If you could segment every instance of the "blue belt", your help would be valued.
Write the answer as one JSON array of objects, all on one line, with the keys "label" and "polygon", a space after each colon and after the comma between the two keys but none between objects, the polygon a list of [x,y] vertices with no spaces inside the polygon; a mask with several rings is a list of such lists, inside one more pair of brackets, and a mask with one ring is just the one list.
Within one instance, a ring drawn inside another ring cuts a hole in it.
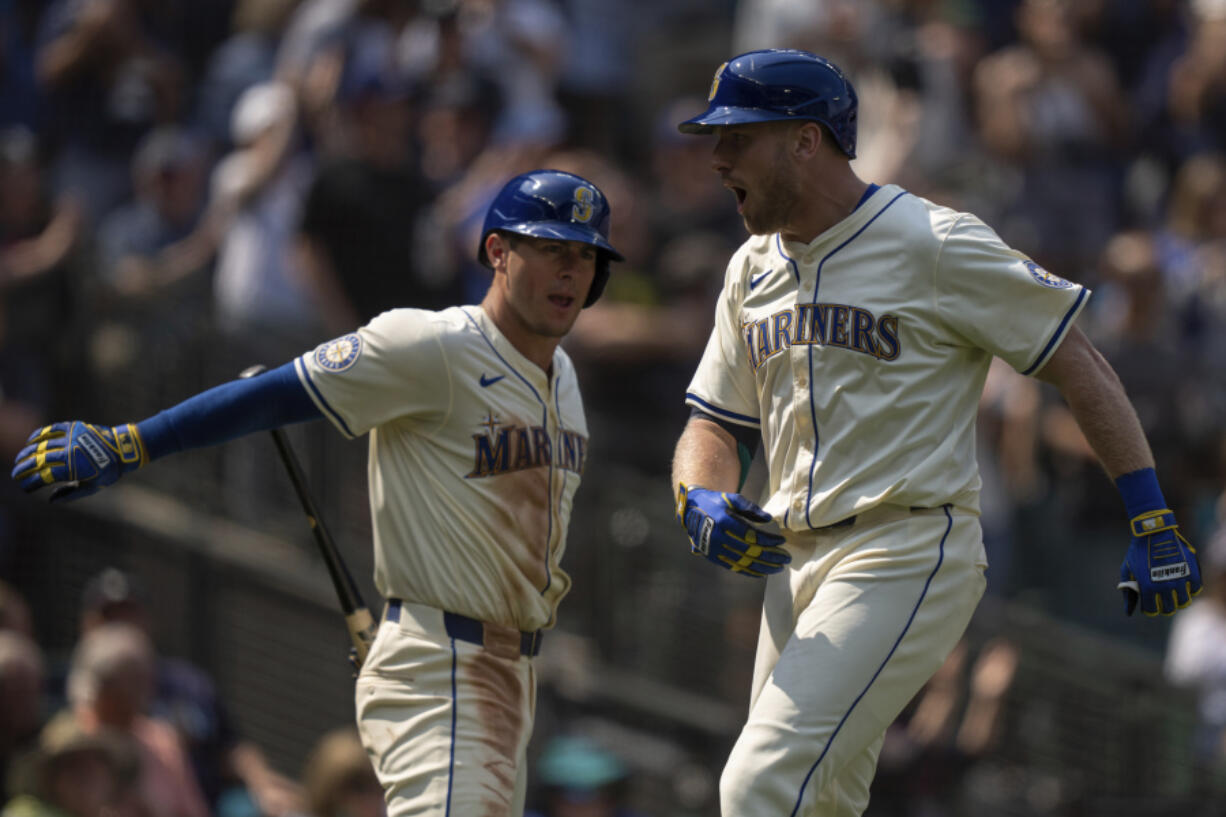
[{"label": "blue belt", "polygon": [[[484,646],[484,622],[459,614],[443,611],[445,629],[449,637],[478,645]],[[520,654],[531,658],[539,653],[543,635],[541,630],[530,632],[520,632]],[[388,621],[400,622],[402,600],[391,597],[387,602],[384,618]]]},{"label": "blue belt", "polygon": [[[834,523],[814,528],[811,530],[822,532],[852,526],[857,522],[858,515],[852,515]],[[913,512],[933,509],[923,506],[910,506],[908,511]],[[947,507],[943,505],[938,507]]]}]

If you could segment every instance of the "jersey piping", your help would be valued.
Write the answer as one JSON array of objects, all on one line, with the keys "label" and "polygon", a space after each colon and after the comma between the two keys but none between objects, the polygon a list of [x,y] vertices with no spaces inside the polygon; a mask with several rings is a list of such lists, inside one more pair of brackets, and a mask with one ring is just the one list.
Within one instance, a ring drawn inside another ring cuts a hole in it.
[{"label": "jersey piping", "polygon": [[[809,381],[809,394],[810,418],[813,430],[813,451],[807,487],[805,523],[812,528],[813,524],[810,517],[813,494],[813,486],[820,448],[820,436],[813,392],[815,380],[811,375]],[[852,235],[824,256],[818,264],[815,275],[814,288],[811,304],[817,304],[820,290],[822,269],[827,260],[854,241],[867,230],[869,226],[903,196],[907,194],[905,190],[897,194]],[[777,249],[794,269],[799,283],[799,269],[794,259],[787,255],[783,248],[780,234],[776,233]],[[807,350],[808,365],[811,373],[813,365],[813,348],[811,344]]]},{"label": "jersey piping", "polygon": [[[464,314],[498,359],[530,390],[542,407],[542,427],[548,428],[548,404],[541,397],[539,392],[519,370],[505,358],[472,315],[464,308]],[[549,568],[549,558],[552,553],[552,531],[554,515],[554,497],[553,484],[555,468],[551,462],[548,470],[547,525],[545,556],[545,565],[546,585],[539,591],[542,596],[549,590],[552,582],[552,572]],[[559,376],[555,376],[552,386],[556,395]],[[558,425],[561,431],[560,410]]]},{"label": "jersey piping", "polygon": [[931,583],[943,564],[945,544],[952,528],[952,515],[950,506],[946,505],[943,509],[947,519],[947,525],[940,541],[936,564],[924,583],[923,589],[898,637],[873,675],[848,708],[831,734],[819,756],[810,769],[800,787],[796,803],[789,817],[794,817],[798,814],[804,794],[809,782],[828,752],[831,746],[852,712],[867,693],[890,660],[907,634],[926,596]]},{"label": "jersey piping", "polygon": [[450,639],[451,655],[451,671],[450,675],[451,687],[451,714],[448,777],[445,816],[450,817],[452,795],[455,776],[455,761],[458,701],[457,690],[457,654],[456,641],[454,637]]}]

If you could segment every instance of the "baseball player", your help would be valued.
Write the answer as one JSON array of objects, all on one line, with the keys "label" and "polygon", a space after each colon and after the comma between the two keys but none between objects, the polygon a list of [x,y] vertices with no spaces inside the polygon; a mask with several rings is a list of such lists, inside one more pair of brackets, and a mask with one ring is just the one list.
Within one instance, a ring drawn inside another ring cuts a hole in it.
[{"label": "baseball player", "polygon": [[482,304],[429,311],[399,308],[268,373],[216,387],[142,422],[109,427],[78,422],[56,423],[33,433],[12,474],[28,492],[51,484],[53,501],[86,496],[123,474],[173,452],[324,416],[347,438],[369,434],[369,484],[377,588],[387,601],[382,621],[356,684],[356,708],[361,736],[386,793],[390,815],[520,815],[525,797],[525,753],[534,716],[535,679],[532,661],[571,581],[560,567],[573,500],[587,457],[587,426],[573,364],[559,345],[582,309],[598,299],[609,277],[611,260],[623,260],[607,239],[610,210],[605,196],[589,180],[561,171],[539,170],[512,178],[495,197],[484,223],[478,258],[494,272]]},{"label": "baseball player", "polygon": [[[732,256],[716,308],[714,329],[685,397],[693,413],[676,446],[673,471],[678,513],[696,553],[729,570],[766,580],[763,618],[748,717],[723,771],[719,793],[724,815],[859,815],[865,810],[884,730],[946,658],[963,633],[985,587],[974,432],[977,403],[993,355],[1059,388],[1093,448],[1122,494],[1132,533],[1119,581],[1128,613],[1171,614],[1201,588],[1197,561],[1161,494],[1147,443],[1115,373],[1074,325],[1089,291],[1048,272],[1005,244],[975,216],[948,210],[891,185],[866,184],[854,174],[857,98],[848,78],[827,60],[804,51],[768,50],[741,54],[716,70],[706,112],[679,125],[684,133],[715,133],[713,167],[733,193],[750,237]],[[769,474],[761,497],[743,497],[744,464],[760,442]]]}]

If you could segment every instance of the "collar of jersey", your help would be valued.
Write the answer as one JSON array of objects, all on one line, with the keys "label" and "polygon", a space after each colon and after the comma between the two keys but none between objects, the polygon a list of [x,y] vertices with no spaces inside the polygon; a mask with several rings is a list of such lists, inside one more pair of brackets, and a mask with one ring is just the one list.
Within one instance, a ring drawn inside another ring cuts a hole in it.
[{"label": "collar of jersey", "polygon": [[[500,331],[485,311],[479,304],[460,307],[474,322],[498,354],[514,369],[514,373],[525,379],[543,395],[549,394],[549,380],[544,371],[518,351],[514,346]],[[558,351],[554,351],[554,371],[558,370],[559,365],[557,361]]]},{"label": "collar of jersey", "polygon": [[812,262],[861,228],[874,217],[903,190],[895,184],[881,185],[874,193],[847,216],[807,243],[786,241],[780,235],[780,244],[788,258],[803,262]]}]

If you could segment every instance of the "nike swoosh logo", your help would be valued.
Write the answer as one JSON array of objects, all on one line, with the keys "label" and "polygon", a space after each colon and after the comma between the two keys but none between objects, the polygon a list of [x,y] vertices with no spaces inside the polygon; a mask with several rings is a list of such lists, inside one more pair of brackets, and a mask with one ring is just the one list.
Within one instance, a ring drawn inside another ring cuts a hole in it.
[{"label": "nike swoosh logo", "polygon": [[505,378],[505,375],[501,375],[493,377],[489,377],[484,374],[482,374],[479,382],[482,387],[487,387],[492,385]]},{"label": "nike swoosh logo", "polygon": [[769,269],[757,276],[752,276],[749,283],[749,287],[751,290],[757,286],[762,280],[773,272],[773,269]]}]

